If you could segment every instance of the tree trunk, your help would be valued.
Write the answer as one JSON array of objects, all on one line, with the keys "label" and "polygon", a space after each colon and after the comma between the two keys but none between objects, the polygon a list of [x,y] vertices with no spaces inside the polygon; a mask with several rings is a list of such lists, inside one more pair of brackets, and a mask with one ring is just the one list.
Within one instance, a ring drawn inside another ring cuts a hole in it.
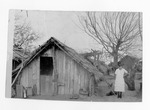
[{"label": "tree trunk", "polygon": [[117,69],[118,65],[118,53],[116,51],[113,56],[114,58],[113,59],[114,69]]}]

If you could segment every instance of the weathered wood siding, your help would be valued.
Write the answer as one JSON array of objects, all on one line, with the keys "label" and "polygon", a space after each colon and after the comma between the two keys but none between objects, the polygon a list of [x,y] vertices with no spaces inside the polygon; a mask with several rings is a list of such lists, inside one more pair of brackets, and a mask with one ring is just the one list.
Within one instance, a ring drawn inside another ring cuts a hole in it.
[{"label": "weathered wood siding", "polygon": [[88,90],[89,84],[89,76],[88,76],[89,74],[87,70],[86,70],[75,61],[62,51],[58,50],[56,52],[56,63],[57,67],[58,81],[58,94],[79,94],[79,90],[81,89]]},{"label": "weathered wood siding", "polygon": [[[33,60],[28,66],[23,69],[22,74],[23,72],[21,79],[20,84],[24,86],[25,87],[31,87],[32,87],[32,89],[35,84],[37,88],[37,94],[41,94],[40,85],[40,81],[41,83],[40,78],[40,55],[39,57]],[[52,49],[50,49],[48,50],[41,55],[42,56],[44,56],[49,57],[47,56],[51,57],[53,56]]]},{"label": "weathered wood siding", "polygon": [[[41,75],[41,72],[40,75],[40,91],[41,89],[40,94],[43,95],[51,95],[51,97],[54,93],[54,85],[53,78],[54,80],[53,74],[54,76],[54,70],[53,72],[54,68],[53,67],[53,70],[52,71],[48,71],[50,72],[49,75]],[[52,57],[53,59],[53,49],[49,49],[40,56],[44,57]],[[49,68],[52,67],[50,65],[54,65],[52,64],[49,65]]]},{"label": "weathered wood siding", "polygon": [[23,72],[21,79],[20,84],[24,86],[25,87],[32,87],[32,89],[35,84],[37,88],[37,94],[41,93],[40,92],[39,84],[40,85],[39,79],[40,77],[39,78],[40,74],[40,58],[36,58],[35,60],[31,62],[28,66],[23,69],[22,74]]},{"label": "weathered wood siding", "polygon": [[[60,50],[56,50],[55,53],[55,57],[54,56],[53,49],[49,49],[49,50],[45,52],[42,56],[49,56],[54,58],[53,60],[55,59],[55,65],[54,70],[55,68],[56,73],[53,74],[53,78],[54,80],[54,75],[56,75],[57,73],[58,79],[56,77],[55,90],[52,91],[57,91],[58,94],[79,94],[79,90],[81,89],[88,90],[89,88],[89,72],[80,65],[69,56],[67,54]],[[37,94],[40,94],[41,90],[40,92],[40,55],[39,57],[32,61],[28,66],[24,68],[22,72],[23,72],[20,83],[25,87],[33,87],[33,85],[36,85],[37,87]],[[54,86],[54,83],[53,84]]]}]

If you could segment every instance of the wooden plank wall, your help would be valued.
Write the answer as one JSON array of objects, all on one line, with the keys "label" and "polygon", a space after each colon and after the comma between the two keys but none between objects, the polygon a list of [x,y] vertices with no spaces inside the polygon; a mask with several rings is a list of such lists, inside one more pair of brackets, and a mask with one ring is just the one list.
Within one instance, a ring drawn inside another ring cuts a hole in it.
[{"label": "wooden plank wall", "polygon": [[39,84],[39,80],[40,76],[39,78],[40,72],[40,62],[39,64],[40,59],[38,58],[36,59],[32,62],[26,67],[24,69],[22,72],[22,75],[20,83],[22,85],[25,87],[33,87],[35,84],[37,88],[37,94],[41,93],[40,92]]},{"label": "wooden plank wall", "polygon": [[[23,69],[22,74],[23,72],[20,83],[25,87],[33,87],[35,84],[37,88],[37,93],[39,96],[40,92],[40,57],[39,57],[35,59],[28,65],[28,66]],[[52,50],[50,49],[48,50],[44,53],[43,54],[42,56],[48,56],[52,57],[53,55],[52,54]]]},{"label": "wooden plank wall", "polygon": [[[82,89],[88,90],[89,84],[89,72],[81,66],[69,56],[62,51],[60,50],[56,50],[56,66],[58,77],[58,94],[79,94],[79,90]],[[34,84],[36,84],[37,88],[37,94],[40,94],[40,57],[39,57],[33,61],[22,71],[23,73],[21,79],[21,84],[25,87],[33,87]],[[43,56],[49,56],[50,54],[52,55],[48,50]]]},{"label": "wooden plank wall", "polygon": [[88,90],[89,84],[89,72],[86,70],[75,61],[62,51],[61,50],[57,50],[56,53],[57,70],[58,78],[58,83],[61,85],[58,85],[58,94],[79,94],[79,90],[81,89],[85,89]]}]

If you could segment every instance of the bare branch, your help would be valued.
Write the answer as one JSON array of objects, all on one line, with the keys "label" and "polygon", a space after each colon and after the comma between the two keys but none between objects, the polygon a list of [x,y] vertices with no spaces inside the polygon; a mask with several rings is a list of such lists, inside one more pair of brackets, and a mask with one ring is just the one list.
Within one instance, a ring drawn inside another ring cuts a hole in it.
[{"label": "bare branch", "polygon": [[[79,20],[82,26],[84,31],[91,37],[97,41],[100,45],[102,45],[107,52],[112,55],[115,53],[116,55],[120,51],[126,52],[133,45],[133,41],[134,41],[136,37],[138,37],[140,33],[139,29],[141,29],[139,23],[140,16],[138,16],[138,13],[136,13],[130,12],[132,13],[126,12],[104,12],[100,13],[92,12],[87,12],[85,16],[81,16]],[[114,56],[116,56],[115,54]]]}]

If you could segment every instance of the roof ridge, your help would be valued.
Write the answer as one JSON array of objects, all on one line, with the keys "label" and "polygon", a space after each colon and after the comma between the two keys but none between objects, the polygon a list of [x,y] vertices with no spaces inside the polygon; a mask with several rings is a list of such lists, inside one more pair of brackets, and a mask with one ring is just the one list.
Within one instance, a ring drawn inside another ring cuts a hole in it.
[{"label": "roof ridge", "polygon": [[72,59],[73,59],[84,68],[91,73],[93,73],[95,76],[95,78],[98,78],[102,76],[102,73],[98,71],[98,69],[94,66],[87,60],[78,53],[73,49],[69,47],[55,38],[53,37],[52,37],[41,46],[34,51],[31,56],[22,63],[23,64],[23,68],[21,69],[25,68],[29,63],[30,65],[30,62],[36,58],[43,50],[44,49],[48,46],[50,45],[48,44],[52,42],[56,43],[56,44],[63,52],[64,50],[66,54],[67,52],[69,57],[70,55]]}]

